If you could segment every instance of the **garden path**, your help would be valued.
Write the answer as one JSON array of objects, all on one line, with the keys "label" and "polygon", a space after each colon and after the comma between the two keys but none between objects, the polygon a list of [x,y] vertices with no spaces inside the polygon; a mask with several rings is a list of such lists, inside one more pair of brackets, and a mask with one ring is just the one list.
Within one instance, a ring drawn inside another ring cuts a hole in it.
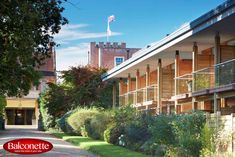
[{"label": "garden path", "polygon": [[66,157],[97,157],[97,156],[85,150],[82,150],[75,146],[61,139],[54,137],[54,136],[44,132],[36,130],[36,128],[32,126],[16,126],[14,127],[10,126],[6,126],[6,130],[2,131],[0,131],[0,157],[7,156],[20,156],[22,155],[13,154],[8,152],[3,149],[3,144],[8,141],[19,138],[32,138],[45,140],[51,142],[53,145],[53,149],[49,152],[37,155],[27,155],[27,157],[38,157]]}]

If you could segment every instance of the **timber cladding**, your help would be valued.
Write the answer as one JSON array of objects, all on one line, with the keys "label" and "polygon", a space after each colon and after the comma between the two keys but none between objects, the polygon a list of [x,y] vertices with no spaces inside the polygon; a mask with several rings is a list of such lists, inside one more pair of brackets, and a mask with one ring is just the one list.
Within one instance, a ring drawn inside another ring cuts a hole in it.
[{"label": "timber cladding", "polygon": [[172,98],[170,97],[174,95],[174,69],[171,69],[171,66],[169,66],[165,68],[162,71],[162,94],[163,92],[162,97],[165,98]]},{"label": "timber cladding", "polygon": [[235,58],[235,46],[221,46],[221,62],[224,62]]}]

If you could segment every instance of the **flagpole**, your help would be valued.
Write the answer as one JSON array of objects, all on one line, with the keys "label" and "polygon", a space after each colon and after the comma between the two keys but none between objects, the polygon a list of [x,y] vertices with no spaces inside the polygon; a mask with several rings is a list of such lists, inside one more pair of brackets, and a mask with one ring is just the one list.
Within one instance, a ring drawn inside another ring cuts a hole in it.
[{"label": "flagpole", "polygon": [[110,31],[109,25],[109,21],[107,19],[107,42],[109,42],[109,29]]}]

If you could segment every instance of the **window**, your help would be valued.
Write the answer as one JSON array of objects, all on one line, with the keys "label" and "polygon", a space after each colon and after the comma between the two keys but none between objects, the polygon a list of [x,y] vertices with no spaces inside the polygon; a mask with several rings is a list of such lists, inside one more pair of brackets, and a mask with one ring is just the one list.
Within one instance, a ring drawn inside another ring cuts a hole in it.
[{"label": "window", "polygon": [[114,65],[116,66],[122,63],[123,61],[124,63],[124,57],[120,57],[118,56],[119,57],[114,57]]}]

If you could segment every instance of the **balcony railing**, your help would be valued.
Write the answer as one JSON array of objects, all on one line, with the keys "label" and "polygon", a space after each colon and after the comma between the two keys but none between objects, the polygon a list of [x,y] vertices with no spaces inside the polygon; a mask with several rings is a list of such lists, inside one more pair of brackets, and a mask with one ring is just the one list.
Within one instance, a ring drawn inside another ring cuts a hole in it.
[{"label": "balcony railing", "polygon": [[129,92],[119,96],[119,103],[120,105],[137,104],[141,104],[146,101],[156,101],[157,99],[157,85],[151,85],[147,87],[146,87],[133,91]]},{"label": "balcony railing", "polygon": [[203,90],[209,89],[214,87],[214,81],[215,83],[214,77],[215,79],[214,70],[215,72],[214,67],[207,67],[209,68],[205,68],[197,71],[193,73],[193,92]]},{"label": "balcony railing", "polygon": [[233,59],[228,61],[215,65],[216,84],[216,87],[222,86],[235,83],[235,59]]},{"label": "balcony railing", "polygon": [[217,87],[223,86],[235,83],[235,59],[234,59],[218,64],[214,65],[216,66],[206,68],[195,72],[193,74],[194,83],[193,92],[212,88]]},{"label": "balcony railing", "polygon": [[176,93],[177,95],[184,94],[191,92],[192,92],[192,74],[186,74],[175,78],[177,82],[177,91]]},{"label": "balcony railing", "polygon": [[144,100],[149,101],[156,101],[157,99],[157,86],[158,85],[154,84],[152,85],[151,85],[147,87],[146,88],[147,93],[146,94],[146,99]]},{"label": "balcony railing", "polygon": [[119,103],[121,106],[124,105],[134,104],[135,102],[135,96],[136,92],[134,91],[130,91],[132,92],[129,92],[119,96]]},{"label": "balcony railing", "polygon": [[125,95],[119,95],[119,106],[124,106],[125,104]]},{"label": "balcony railing", "polygon": [[136,90],[136,94],[137,98],[136,99],[136,103],[139,104],[143,103],[145,100],[146,91],[145,88],[141,88],[141,89]]}]

